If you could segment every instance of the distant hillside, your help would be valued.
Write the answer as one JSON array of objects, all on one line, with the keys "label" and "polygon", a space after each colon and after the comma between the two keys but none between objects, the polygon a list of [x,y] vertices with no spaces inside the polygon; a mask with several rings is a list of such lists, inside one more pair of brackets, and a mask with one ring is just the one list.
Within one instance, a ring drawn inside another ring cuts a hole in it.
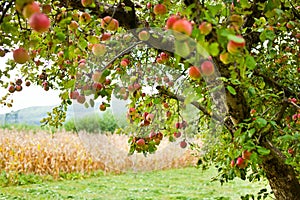
[{"label": "distant hillside", "polygon": [[[56,105],[52,105],[54,106],[38,106],[22,109],[15,112],[18,112],[18,123],[25,124],[36,125],[40,125],[40,120],[47,116],[47,112],[51,112],[52,110]],[[101,103],[94,104],[96,105],[92,108],[85,108],[83,105],[75,103],[68,107],[67,118],[67,120],[75,117],[76,118],[80,118],[88,115],[97,114],[101,115],[104,113],[99,111],[99,104]],[[114,98],[113,97],[112,106],[112,111],[114,115],[118,118],[122,118],[125,117],[126,110],[125,105],[127,104],[123,101],[120,101]],[[0,117],[0,125],[3,125],[5,120],[5,114],[1,114]]]}]

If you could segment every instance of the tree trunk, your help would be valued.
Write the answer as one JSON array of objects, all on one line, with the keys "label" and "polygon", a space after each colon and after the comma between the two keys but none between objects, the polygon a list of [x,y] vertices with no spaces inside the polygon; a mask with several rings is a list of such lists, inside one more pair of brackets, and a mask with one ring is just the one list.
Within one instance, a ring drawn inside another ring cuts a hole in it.
[{"label": "tree trunk", "polygon": [[277,200],[300,200],[300,185],[299,181],[296,176],[296,174],[293,168],[285,163],[285,158],[278,149],[277,149],[268,141],[266,140],[261,142],[261,145],[271,151],[269,155],[263,158],[262,167],[264,170],[272,190]]}]

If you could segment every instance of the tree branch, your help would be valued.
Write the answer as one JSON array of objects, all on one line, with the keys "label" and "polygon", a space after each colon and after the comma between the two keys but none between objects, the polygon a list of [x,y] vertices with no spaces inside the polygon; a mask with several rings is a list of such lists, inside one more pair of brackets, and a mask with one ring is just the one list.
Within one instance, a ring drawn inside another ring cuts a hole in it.
[{"label": "tree branch", "polygon": [[284,91],[287,97],[298,97],[296,98],[300,99],[300,93],[297,94],[296,91],[294,91],[286,87],[281,85],[267,75],[261,73],[257,70],[255,70],[254,73],[255,75],[260,76],[264,79],[264,81],[271,85],[272,85],[278,89],[279,90]]},{"label": "tree branch", "polygon": [[[194,101],[190,103],[199,110],[205,115],[217,121],[224,121],[220,117],[212,114],[213,113],[208,112],[208,110],[203,106],[199,103],[195,101]],[[163,87],[161,86],[157,86],[156,88],[159,92],[161,95],[165,95],[169,97],[170,98],[177,100],[181,102],[184,102],[185,100],[185,98],[181,96],[175,94],[167,90]],[[231,118],[226,118],[224,122],[225,127],[228,129],[232,136],[233,136],[234,130],[235,132],[234,125],[230,119]]]}]

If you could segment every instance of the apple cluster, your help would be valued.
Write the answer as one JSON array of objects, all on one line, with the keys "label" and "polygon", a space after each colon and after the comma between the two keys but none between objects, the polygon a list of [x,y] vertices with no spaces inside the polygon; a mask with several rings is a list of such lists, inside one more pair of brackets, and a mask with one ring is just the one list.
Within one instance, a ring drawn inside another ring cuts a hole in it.
[{"label": "apple cluster", "polygon": [[142,137],[132,137],[131,139],[130,152],[132,155],[135,151],[139,153],[143,152],[145,154],[149,152],[150,153],[151,153],[155,152],[157,148],[156,146],[160,144],[160,143],[163,138],[163,134],[159,131],[157,132],[151,131],[148,136]]},{"label": "apple cluster", "polygon": [[[103,72],[96,70],[95,72],[91,74],[91,82],[85,82],[87,81],[79,82],[81,81],[76,82],[76,84],[75,88],[70,91],[69,94],[69,98],[73,100],[75,100],[80,104],[85,104],[86,107],[87,100],[86,97],[93,94],[95,96],[105,96],[107,88],[108,87],[110,86],[111,82],[112,81],[108,78],[106,76]],[[78,66],[81,70],[85,70],[86,68],[86,60],[81,58],[78,62]],[[108,106],[109,105],[103,102],[104,103],[100,104],[99,109],[101,111],[105,111]],[[89,103],[92,107],[94,107],[94,100],[90,98]],[[81,75],[77,73],[76,78],[76,79],[80,79]]]},{"label": "apple cluster", "polygon": [[42,7],[42,11],[41,13],[40,3],[32,0],[17,0],[15,4],[16,8],[17,11],[22,14],[24,18],[28,19],[29,24],[31,28],[35,31],[39,33],[42,33],[48,31],[50,27],[51,22],[49,18],[46,14],[50,13],[51,11],[51,6],[49,5],[43,5]]},{"label": "apple cluster", "polygon": [[[18,79],[14,82],[11,82],[9,87],[8,90],[10,93],[14,93],[15,91],[19,92],[22,91],[23,88],[22,85],[23,82],[22,79],[18,78],[20,79]],[[26,81],[25,84],[28,88],[31,84],[30,81]]]},{"label": "apple cluster", "polygon": [[242,152],[242,156],[238,157],[235,162],[235,160],[232,160],[230,164],[230,165],[232,168],[236,166],[240,169],[243,169],[247,167],[248,163],[248,162],[250,159],[252,152],[247,150],[245,150]]},{"label": "apple cluster", "polygon": [[211,61],[207,60],[201,63],[200,67],[196,66],[191,66],[188,71],[189,77],[193,80],[199,80],[201,77],[201,75],[206,76],[210,76],[214,74],[215,70],[214,65]]},{"label": "apple cluster", "polygon": [[169,59],[169,55],[167,53],[163,52],[162,52],[157,56],[156,61],[157,63],[161,64],[165,64]]}]

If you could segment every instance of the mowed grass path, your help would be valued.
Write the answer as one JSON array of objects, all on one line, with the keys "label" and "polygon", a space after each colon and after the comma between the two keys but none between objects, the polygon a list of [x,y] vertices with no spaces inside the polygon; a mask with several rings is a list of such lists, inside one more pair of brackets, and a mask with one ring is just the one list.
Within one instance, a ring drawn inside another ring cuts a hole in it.
[{"label": "mowed grass path", "polygon": [[251,183],[237,179],[232,182],[224,184],[222,187],[218,181],[211,182],[211,177],[216,174],[216,170],[212,169],[204,171],[194,168],[184,168],[182,169],[176,169],[152,172],[134,173],[128,173],[120,175],[107,175],[80,180],[74,180],[51,182],[46,182],[42,184],[36,184],[21,186],[4,187],[0,189],[0,199],[76,199],[103,199],[122,200],[137,199],[141,200],[152,199],[170,200],[175,199],[187,200],[196,199],[206,200],[211,199],[233,199],[235,200],[240,199],[240,196],[250,193],[256,194],[260,189],[264,188],[268,183],[262,182]]}]

